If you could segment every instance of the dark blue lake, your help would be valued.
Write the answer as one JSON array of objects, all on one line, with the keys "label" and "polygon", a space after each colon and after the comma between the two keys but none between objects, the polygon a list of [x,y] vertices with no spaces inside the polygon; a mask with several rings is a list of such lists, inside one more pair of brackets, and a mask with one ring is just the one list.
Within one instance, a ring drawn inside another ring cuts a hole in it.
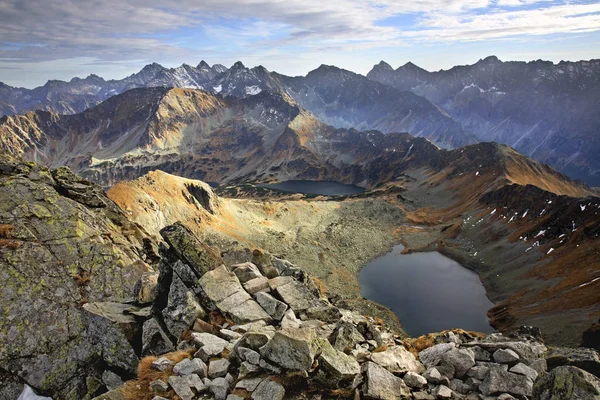
[{"label": "dark blue lake", "polygon": [[361,193],[365,191],[365,189],[361,187],[332,181],[320,181],[298,180],[291,180],[273,184],[259,185],[259,186],[287,192],[320,195],[348,195]]},{"label": "dark blue lake", "polygon": [[367,264],[359,274],[359,279],[362,296],[385,306],[392,310],[398,317],[403,327],[408,334],[414,337],[447,329],[459,328],[487,333],[494,332],[487,319],[487,312],[494,304],[487,298],[484,287],[476,273],[465,268],[455,261],[437,252],[402,254],[403,246],[398,245],[389,253]]}]

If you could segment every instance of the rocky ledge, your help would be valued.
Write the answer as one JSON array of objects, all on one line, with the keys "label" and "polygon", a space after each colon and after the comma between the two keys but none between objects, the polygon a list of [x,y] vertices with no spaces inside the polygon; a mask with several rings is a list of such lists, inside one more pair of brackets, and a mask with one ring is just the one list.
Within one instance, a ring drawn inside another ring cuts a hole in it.
[{"label": "rocky ledge", "polygon": [[[153,400],[178,399],[256,400],[345,398],[352,399],[567,399],[599,399],[600,381],[594,374],[600,364],[598,353],[591,349],[549,349],[543,344],[540,332],[534,328],[523,328],[509,335],[495,333],[487,336],[458,330],[445,332],[415,339],[402,339],[373,319],[337,307],[321,294],[308,275],[288,262],[257,250],[227,256],[240,262],[228,266],[214,249],[204,245],[181,224],[164,228],[161,233],[167,245],[161,247],[162,262],[157,276],[143,278],[137,286],[135,314],[146,316],[141,332],[141,351],[144,356],[138,367],[138,377],[100,396],[94,400],[149,399]],[[113,318],[111,322],[123,328],[128,326]],[[119,306],[87,305],[118,310]]]}]

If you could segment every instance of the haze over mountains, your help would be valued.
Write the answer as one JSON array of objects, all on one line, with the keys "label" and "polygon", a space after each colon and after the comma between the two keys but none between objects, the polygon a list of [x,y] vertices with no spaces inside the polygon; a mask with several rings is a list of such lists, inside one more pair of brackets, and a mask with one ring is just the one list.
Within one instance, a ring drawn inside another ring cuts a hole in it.
[{"label": "haze over mountains", "polygon": [[600,60],[555,64],[539,61],[529,63],[502,62],[493,56],[472,65],[457,67],[447,71],[428,72],[410,63],[395,70],[383,62],[375,66],[367,77],[331,66],[322,66],[303,77],[291,77],[268,71],[264,67],[247,68],[239,61],[229,69],[221,65],[210,66],[203,61],[196,67],[185,65],[169,69],[153,63],[125,79],[107,81],[93,75],[83,79],[75,78],[69,82],[50,81],[42,87],[30,90],[0,84],[0,113],[8,115],[19,114],[38,109],[64,114],[78,113],[110,97],[132,88],[159,86],[202,89],[214,94],[244,98],[268,89],[283,92],[321,121],[339,128],[374,129],[387,133],[406,132],[427,138],[441,147],[454,148],[479,141],[494,141],[506,144],[533,158],[549,164],[573,177],[594,185],[600,184],[598,158],[593,156],[600,150],[599,140],[595,133],[600,125],[600,118],[593,108],[598,100]]}]

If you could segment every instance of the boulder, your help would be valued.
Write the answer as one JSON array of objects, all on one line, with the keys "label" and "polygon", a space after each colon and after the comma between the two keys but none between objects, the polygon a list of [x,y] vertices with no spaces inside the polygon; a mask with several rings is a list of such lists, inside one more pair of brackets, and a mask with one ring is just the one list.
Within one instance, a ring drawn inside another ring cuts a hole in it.
[{"label": "boulder", "polygon": [[258,268],[263,275],[270,279],[277,277],[279,273],[276,268],[272,265],[271,257],[269,254],[262,251],[258,249],[254,249],[252,253],[252,261]]},{"label": "boulder", "polygon": [[315,334],[314,330],[307,328],[302,328],[298,329],[284,329],[277,331],[271,340],[260,350],[263,357],[275,364],[289,370],[293,370],[306,371],[310,369],[317,354],[320,347]]},{"label": "boulder", "polygon": [[519,355],[514,351],[510,349],[497,349],[493,354],[493,359],[498,363],[506,364],[510,364],[515,362],[519,360]]},{"label": "boulder", "polygon": [[192,335],[192,341],[201,348],[193,356],[200,358],[206,363],[211,357],[220,356],[223,351],[229,344],[229,342],[214,335],[207,333],[201,333],[194,332]]},{"label": "boulder", "polygon": [[229,360],[223,359],[218,359],[216,360],[211,360],[208,367],[208,378],[213,379],[219,377],[226,377],[230,364]]},{"label": "boulder", "polygon": [[152,318],[145,322],[142,329],[142,355],[158,355],[168,353],[173,351],[176,349],[168,336],[164,331],[156,319]]},{"label": "boulder", "polygon": [[219,252],[201,242],[189,229],[179,222],[164,228],[160,231],[161,235],[177,258],[183,261],[191,267],[198,278],[202,277],[205,273],[215,268],[223,263],[221,258]]},{"label": "boulder", "polygon": [[304,311],[312,307],[320,306],[320,302],[318,298],[313,295],[307,286],[302,283],[292,279],[289,283],[278,286],[275,290],[281,299],[295,312]]},{"label": "boulder", "polygon": [[171,376],[168,378],[168,382],[175,392],[182,400],[193,400],[195,395],[191,388],[190,381],[187,376]]},{"label": "boulder", "polygon": [[318,359],[319,365],[319,369],[317,377],[320,382],[327,387],[338,388],[344,387],[351,383],[354,379],[361,371],[360,366],[356,360],[352,357],[347,355],[340,351],[335,349],[327,342],[324,342],[327,344],[322,347],[322,351]]},{"label": "boulder", "polygon": [[252,364],[257,365],[259,364],[260,360],[260,354],[257,352],[251,349],[244,347],[239,347],[236,349],[236,353],[239,359],[243,361],[246,361]]},{"label": "boulder", "polygon": [[401,346],[393,346],[384,351],[372,353],[371,360],[377,364],[385,368],[392,373],[398,373],[402,374],[411,371],[417,373],[422,373],[425,371],[425,367],[414,357],[414,355]]},{"label": "boulder", "polygon": [[480,390],[484,395],[489,396],[494,394],[498,395],[504,393],[520,396],[532,396],[533,382],[528,378],[526,376],[505,371],[499,368],[491,368],[488,376],[480,386]]},{"label": "boulder", "polygon": [[403,376],[403,379],[407,386],[418,389],[422,388],[427,385],[427,379],[417,373],[410,371]]},{"label": "boulder", "polygon": [[330,338],[330,341],[334,348],[338,350],[343,351],[346,349],[353,349],[356,345],[365,341],[365,339],[361,333],[357,330],[353,323],[346,321],[341,321],[336,324],[336,326]]},{"label": "boulder", "polygon": [[233,265],[232,268],[234,273],[238,278],[240,282],[245,283],[254,279],[259,278],[263,276],[258,269],[253,263],[248,262],[241,264]]},{"label": "boulder", "polygon": [[558,366],[549,373],[542,376],[535,382],[535,386],[533,392],[533,400],[558,400],[567,399],[590,400],[596,400],[600,398],[600,379],[589,373],[576,367],[570,366]]},{"label": "boulder", "polygon": [[158,272],[148,272],[143,274],[136,284],[134,291],[134,296],[139,304],[148,304],[153,302],[156,296],[155,290],[157,285],[158,279]]},{"label": "boulder", "polygon": [[251,396],[251,400],[283,400],[285,393],[285,389],[282,385],[275,381],[268,378],[261,381],[253,392]]},{"label": "boulder", "polygon": [[271,295],[264,292],[260,292],[256,294],[255,298],[259,305],[275,320],[281,320],[288,308],[287,304],[284,303],[276,299]]},{"label": "boulder", "polygon": [[508,370],[510,372],[523,375],[527,377],[532,381],[536,380],[538,376],[538,372],[534,369],[522,363],[519,363]]},{"label": "boulder", "polygon": [[308,319],[319,320],[328,323],[335,323],[339,321],[342,316],[340,310],[336,307],[328,305],[319,305],[321,306],[312,307],[306,310],[305,313]]},{"label": "boulder", "polygon": [[176,364],[173,368],[173,374],[181,376],[186,376],[194,374],[198,375],[201,377],[206,377],[206,372],[207,368],[205,363],[201,360],[197,358],[189,359],[186,358]]},{"label": "boulder", "polygon": [[224,377],[220,377],[212,380],[209,385],[209,388],[216,400],[226,400],[228,394],[230,390],[230,383]]},{"label": "boulder", "polygon": [[427,368],[435,366],[441,361],[443,354],[457,347],[454,343],[441,343],[428,348],[423,350],[419,354],[419,361]]},{"label": "boulder", "polygon": [[474,352],[470,349],[462,349],[454,348],[442,354],[441,363],[451,365],[454,367],[454,376],[461,378],[466,374],[469,369],[475,365]]},{"label": "boulder", "polygon": [[259,277],[248,281],[243,284],[244,289],[250,294],[252,295],[262,291],[268,290],[269,288],[268,279],[265,277]]},{"label": "boulder", "polygon": [[362,390],[366,399],[389,400],[397,400],[410,398],[410,390],[401,378],[395,376],[384,368],[372,362],[367,362],[363,365],[365,381]]},{"label": "boulder", "polygon": [[165,324],[173,337],[179,338],[184,330],[191,328],[197,319],[203,319],[207,316],[206,312],[196,299],[195,294],[187,288],[179,277],[175,273],[173,276],[168,297],[168,303],[166,308],[162,312]]},{"label": "boulder", "polygon": [[546,359],[548,370],[551,370],[559,366],[564,366],[568,365],[577,367],[597,376],[600,377],[600,354],[595,349],[587,348],[579,348],[575,349],[571,348],[551,348],[545,356]]}]

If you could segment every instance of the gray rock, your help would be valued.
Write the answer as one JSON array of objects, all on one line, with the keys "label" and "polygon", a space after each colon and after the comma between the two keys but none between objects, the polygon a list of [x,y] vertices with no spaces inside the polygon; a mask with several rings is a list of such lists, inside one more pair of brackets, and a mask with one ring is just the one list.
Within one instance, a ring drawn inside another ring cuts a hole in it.
[{"label": "gray rock", "polygon": [[262,368],[258,365],[252,364],[246,361],[245,361],[241,363],[239,368],[238,379],[243,379],[253,374],[258,373],[262,371]]},{"label": "gray rock", "polygon": [[109,370],[107,370],[103,372],[102,376],[102,380],[108,390],[113,390],[123,385],[124,383],[120,376]]},{"label": "gray rock", "polygon": [[304,311],[312,307],[319,306],[321,304],[317,297],[313,295],[306,285],[292,279],[289,283],[279,286],[275,289],[280,298],[295,312]]},{"label": "gray rock", "polygon": [[295,329],[299,328],[302,324],[302,323],[296,316],[293,310],[289,309],[284,313],[283,319],[282,317],[280,324],[280,325],[282,329]]},{"label": "gray rock", "polygon": [[208,377],[212,379],[219,377],[226,377],[230,364],[229,360],[223,359],[214,360],[210,361],[208,368]]},{"label": "gray rock", "polygon": [[435,400],[435,397],[432,395],[422,391],[417,391],[419,392],[413,392],[412,395],[414,400]]},{"label": "gray rock", "polygon": [[230,387],[229,382],[224,378],[220,377],[216,378],[210,382],[209,389],[214,395],[216,400],[226,400]]},{"label": "gray rock", "polygon": [[409,389],[402,379],[395,376],[384,368],[372,362],[366,362],[363,366],[364,370],[365,382],[362,389],[363,393],[366,398],[382,400],[396,400],[405,399],[410,397],[410,391]]},{"label": "gray rock", "polygon": [[246,361],[252,364],[258,365],[260,361],[260,354],[257,352],[251,349],[243,347],[239,347],[236,349],[236,353],[238,356],[242,361]]},{"label": "gray rock", "polygon": [[443,382],[444,378],[440,372],[438,371],[437,367],[432,367],[434,368],[429,369],[425,372],[424,376],[429,383],[436,384]]},{"label": "gray rock", "polygon": [[584,370],[600,378],[600,353],[594,349],[588,348],[579,348],[575,349],[569,348],[551,348],[545,356],[546,359],[548,370],[551,370],[559,366],[574,366]]},{"label": "gray rock", "polygon": [[335,349],[327,342],[325,346],[323,346],[321,354],[318,359],[319,363],[319,367],[318,378],[323,385],[334,388],[344,387],[354,379],[361,371],[360,366],[356,360],[352,357],[347,355],[342,352]]},{"label": "gray rock", "polygon": [[441,359],[441,364],[445,363],[454,366],[454,376],[461,378],[465,375],[468,370],[475,365],[474,354],[472,350],[468,349],[460,349],[454,348],[442,354]]},{"label": "gray rock", "polygon": [[268,378],[263,380],[252,394],[251,397],[252,400],[282,400],[285,395],[285,388],[280,384],[271,379]]},{"label": "gray rock", "polygon": [[486,366],[479,365],[475,365],[467,371],[467,375],[470,377],[480,380],[484,380],[487,376],[489,374],[490,368]]},{"label": "gray rock", "polygon": [[168,399],[161,396],[155,396],[151,399],[154,400],[168,400]]},{"label": "gray rock", "polygon": [[169,385],[165,382],[159,379],[150,382],[149,387],[153,393],[163,393],[167,391],[169,387]]},{"label": "gray rock", "polygon": [[240,282],[245,283],[254,279],[258,278],[263,277],[258,268],[252,263],[249,262],[241,264],[233,265],[232,268],[235,275],[236,275]]},{"label": "gray rock", "polygon": [[529,362],[529,366],[538,372],[538,374],[542,374],[546,372],[548,370],[546,361],[543,357],[539,359],[535,360]]},{"label": "gray rock", "polygon": [[521,396],[531,396],[533,387],[533,382],[525,376],[508,372],[498,368],[491,368],[488,376],[480,386],[480,390],[484,395],[489,396],[495,394],[509,393],[509,394]]},{"label": "gray rock", "polygon": [[424,366],[414,357],[414,355],[401,346],[393,346],[382,352],[372,353],[371,360],[377,364],[385,368],[392,373],[404,373],[410,371],[418,373],[423,373],[425,370]]},{"label": "gray rock", "polygon": [[165,357],[161,357],[156,360],[152,362],[152,368],[159,371],[164,372],[174,365],[174,362]]},{"label": "gray rock", "polygon": [[448,399],[452,398],[453,394],[452,390],[448,387],[444,385],[440,385],[435,388],[431,393],[439,399]]},{"label": "gray rock", "polygon": [[497,397],[497,400],[517,400],[513,396],[507,393],[503,393]]},{"label": "gray rock", "polygon": [[202,378],[206,376],[206,364],[201,360],[197,358],[189,359],[185,358],[173,367],[173,372],[175,375],[184,376],[195,374],[199,374]]},{"label": "gray rock", "polygon": [[153,302],[156,296],[155,290],[157,285],[158,279],[158,272],[148,272],[143,274],[136,284],[134,291],[134,296],[139,304],[148,304]]},{"label": "gray rock", "polygon": [[284,303],[276,299],[268,293],[260,292],[256,294],[255,298],[259,305],[275,320],[281,320],[288,308],[287,304]]},{"label": "gray rock", "polygon": [[168,382],[178,396],[183,400],[193,400],[195,395],[190,386],[188,378],[184,376],[171,376],[168,378]]},{"label": "gray rock", "polygon": [[198,374],[192,374],[187,376],[185,376],[187,377],[189,386],[197,393],[202,393],[208,390],[208,388],[203,382],[201,378]]},{"label": "gray rock", "polygon": [[207,333],[201,333],[194,332],[192,335],[192,341],[201,348],[198,351],[194,356],[200,358],[206,362],[212,357],[220,355],[223,351],[229,344],[229,342],[214,335]]},{"label": "gray rock", "polygon": [[311,307],[305,311],[306,315],[309,319],[313,319],[322,321],[328,323],[334,323],[339,321],[342,316],[340,310],[336,307],[331,306],[327,305],[319,305],[321,306]]},{"label": "gray rock", "polygon": [[[125,398],[121,390],[117,389],[116,390],[112,390],[94,398],[91,400],[125,400]],[[20,397],[19,399],[16,400],[20,400]]]},{"label": "gray rock", "polygon": [[492,334],[487,337],[485,341],[476,342],[478,346],[492,353],[499,349],[510,349],[519,355],[520,359],[529,362],[540,358],[547,350],[546,346],[541,343],[536,342],[514,341],[507,341],[508,339],[502,335],[495,336]]},{"label": "gray rock", "polygon": [[183,331],[192,327],[196,319],[203,319],[207,316],[206,312],[198,302],[194,293],[186,287],[180,278],[174,273],[168,296],[168,305],[162,312],[165,324],[171,335],[177,338],[180,337]]},{"label": "gray rock", "polygon": [[514,351],[510,349],[497,349],[493,354],[493,358],[497,363],[508,364],[513,363],[519,360],[520,356]]},{"label": "gray rock", "polygon": [[488,351],[478,346],[475,346],[471,348],[473,350],[474,356],[476,361],[491,361],[491,353]]},{"label": "gray rock", "polygon": [[278,367],[266,361],[262,358],[261,359],[259,363],[259,367],[270,373],[275,374],[281,374],[281,368]]},{"label": "gray rock", "polygon": [[600,399],[600,379],[589,373],[576,367],[570,366],[558,366],[549,373],[541,376],[535,383],[535,387],[533,391],[533,400],[558,400],[567,399],[590,400],[596,400]]},{"label": "gray rock", "polygon": [[244,400],[244,397],[234,394],[229,394],[226,399],[227,400]]},{"label": "gray rock", "polygon": [[241,338],[243,336],[242,335],[238,333],[228,329],[221,329],[219,332],[220,336],[226,340],[230,341],[231,342]]},{"label": "gray rock", "polygon": [[452,343],[441,343],[443,344],[438,344],[423,350],[419,354],[419,361],[427,368],[435,366],[439,363],[441,359],[443,354],[457,347]]},{"label": "gray rock", "polygon": [[243,284],[244,289],[250,294],[252,295],[269,289],[268,279],[265,277],[259,277],[254,279],[250,280]]},{"label": "gray rock", "polygon": [[518,363],[518,364],[509,369],[510,372],[526,376],[527,377],[532,381],[533,381],[537,380],[538,372],[532,368],[522,363]]},{"label": "gray rock", "polygon": [[442,376],[447,378],[450,380],[454,378],[455,374],[455,369],[453,365],[447,363],[444,363],[440,364],[435,367],[439,372]]},{"label": "gray rock", "polygon": [[142,333],[142,355],[158,355],[168,353],[174,351],[175,347],[158,322],[153,318],[148,320],[143,324]]},{"label": "gray rock", "polygon": [[346,349],[353,349],[356,345],[365,341],[364,337],[356,328],[351,322],[345,321],[340,321],[337,325],[330,337],[330,341],[334,348],[338,350],[343,351]]},{"label": "gray rock", "polygon": [[414,372],[410,371],[409,371],[402,378],[408,387],[419,389],[427,385],[427,379],[420,375]]},{"label": "gray rock", "polygon": [[458,393],[463,395],[467,394],[471,391],[471,387],[467,384],[459,379],[452,379],[449,386],[451,390]]},{"label": "gray rock", "polygon": [[265,345],[261,352],[262,356],[277,365],[290,370],[297,370],[304,371],[309,370],[319,349],[319,345],[314,330],[306,328],[294,329],[296,330],[284,329],[276,332],[272,339]]},{"label": "gray rock", "polygon": [[242,379],[237,382],[235,386],[236,389],[243,389],[248,391],[252,393],[265,378],[263,377],[255,377],[257,378],[252,378]]}]

